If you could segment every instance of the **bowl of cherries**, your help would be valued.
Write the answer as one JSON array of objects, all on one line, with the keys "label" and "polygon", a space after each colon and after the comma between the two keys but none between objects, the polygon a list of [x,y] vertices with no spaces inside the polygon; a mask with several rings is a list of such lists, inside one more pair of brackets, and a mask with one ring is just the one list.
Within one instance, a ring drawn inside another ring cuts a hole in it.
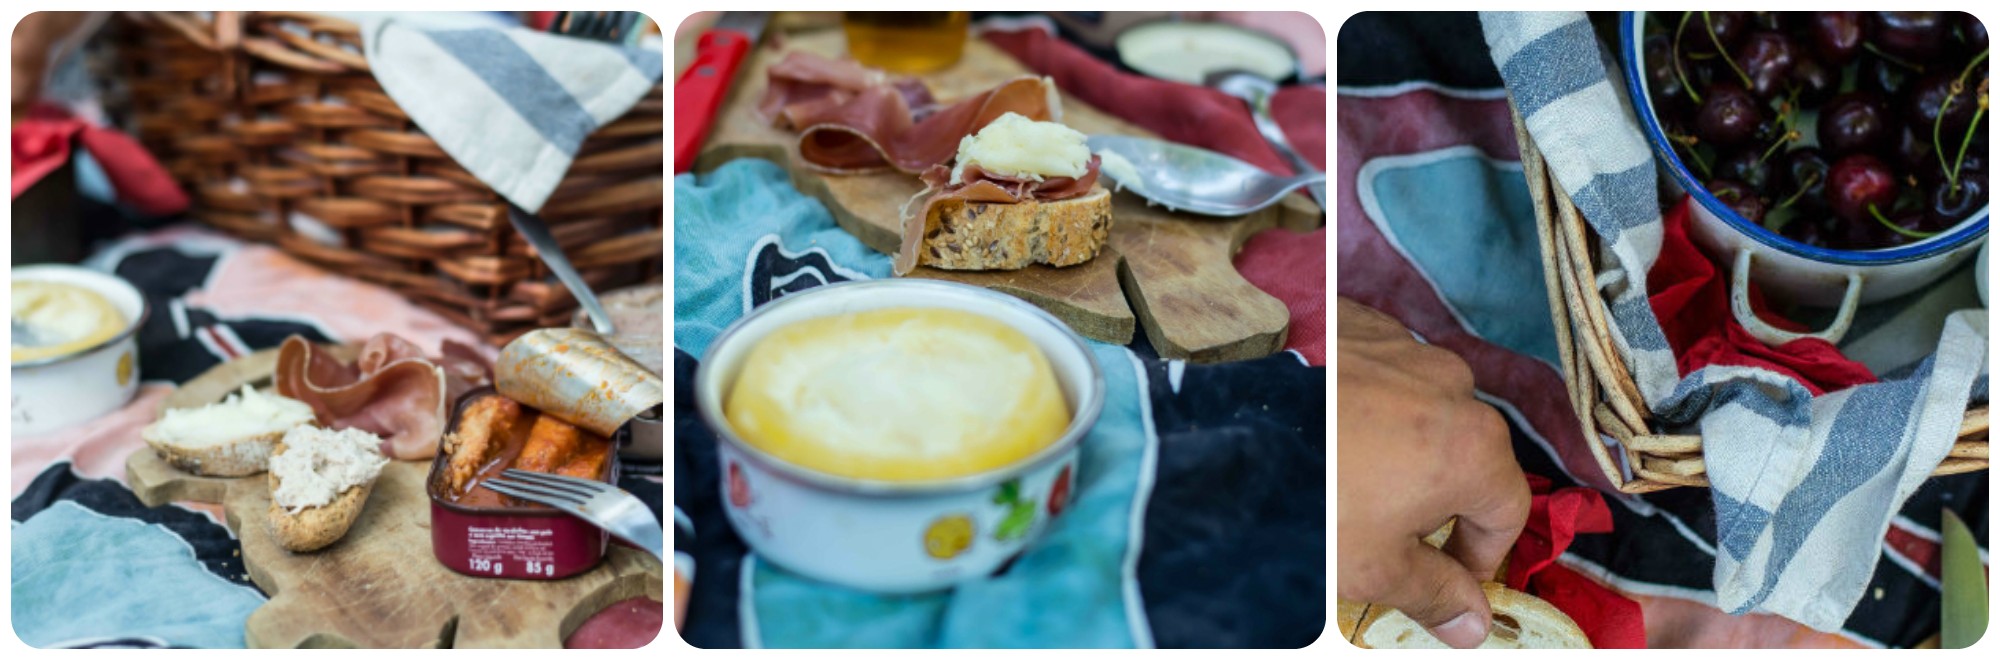
[{"label": "bowl of cherries", "polygon": [[[1691,235],[1710,255],[1734,266],[1732,297],[1739,322],[1769,344],[1812,335],[1838,342],[1856,305],[1891,298],[1922,287],[1974,255],[1985,240],[1988,215],[1988,42],[1985,27],[1972,15],[1958,12],[1626,12],[1620,25],[1625,83],[1668,186],[1691,196]],[[1774,329],[1749,312],[1746,284],[1752,280],[1780,303],[1840,307],[1831,328],[1806,336]]]}]

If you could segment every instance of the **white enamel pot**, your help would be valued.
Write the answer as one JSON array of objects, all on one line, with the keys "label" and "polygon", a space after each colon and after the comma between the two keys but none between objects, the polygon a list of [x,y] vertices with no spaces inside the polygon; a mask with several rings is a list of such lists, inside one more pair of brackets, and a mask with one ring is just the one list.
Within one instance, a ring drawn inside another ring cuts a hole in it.
[{"label": "white enamel pot", "polygon": [[[1642,61],[1646,12],[1623,12],[1620,24],[1622,63],[1627,91],[1646,137],[1671,187],[1692,195],[1690,235],[1704,251],[1730,267],[1732,309],[1737,320],[1757,339],[1774,346],[1802,337],[1814,337],[1837,343],[1849,328],[1856,307],[1909,293],[1930,283],[1977,254],[1987,240],[1988,206],[1942,233],[1911,244],[1880,250],[1837,250],[1803,244],[1769,230],[1737,214],[1707,190],[1669,144],[1651,102]],[[1799,304],[1837,308],[1835,319],[1825,328],[1812,333],[1795,333],[1775,328],[1751,313],[1746,286],[1754,281],[1769,298]]]},{"label": "white enamel pot", "polygon": [[14,435],[35,435],[56,431],[105,415],[125,405],[138,389],[139,375],[136,334],[149,312],[144,296],[134,287],[119,277],[84,268],[64,265],[41,265],[12,268],[10,280],[54,282],[81,287],[103,296],[126,320],[126,325],[113,337],[80,351],[11,366],[12,398],[10,405],[11,430]]},{"label": "white enamel pot", "polygon": [[[1100,415],[1105,399],[1104,378],[1082,339],[1056,318],[1016,298],[970,286],[937,281],[897,279],[832,284],[785,296],[732,323],[708,348],[695,375],[695,395],[700,415],[717,436],[723,501],[730,524],[759,557],[801,575],[843,586],[881,593],[912,593],[936,590],[989,575],[1042,534],[1071,501],[1077,482],[1079,444]],[[807,319],[888,307],[925,307],[964,310],[1000,321],[1024,333],[1047,357],[1073,418],[1060,439],[1021,461],[985,473],[934,481],[875,481],[828,475],[777,459],[739,438],[723,416],[723,401],[751,348],[772,331]]]}]

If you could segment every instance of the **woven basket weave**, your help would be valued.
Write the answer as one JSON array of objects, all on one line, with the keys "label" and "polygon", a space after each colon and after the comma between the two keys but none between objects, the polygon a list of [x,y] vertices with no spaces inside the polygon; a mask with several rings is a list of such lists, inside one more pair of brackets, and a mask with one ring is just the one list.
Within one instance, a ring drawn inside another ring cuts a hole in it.
[{"label": "woven basket weave", "polygon": [[[115,28],[118,73],[124,89],[111,100],[128,112],[135,135],[191,194],[194,217],[241,238],[274,243],[289,254],[343,274],[382,284],[501,345],[531,328],[565,326],[576,303],[511,226],[504,200],[456,163],[414,125],[372,77],[362,52],[358,25],[303,12],[144,13],[125,13]],[[663,250],[663,100],[657,86],[644,100],[585,140],[569,173],[539,213],[570,259],[596,291],[659,279]]]},{"label": "woven basket weave", "polygon": [[[1644,493],[1684,486],[1708,487],[1700,436],[1660,433],[1612,337],[1607,307],[1595,285],[1598,273],[1593,260],[1598,240],[1566,192],[1556,183],[1516,111],[1513,118],[1527,185],[1533,202],[1551,308],[1569,398],[1593,454],[1606,476],[1621,492]],[[1957,474],[1988,468],[1988,408],[1981,406],[1968,411],[1953,448],[1933,475]],[[1600,440],[1605,436],[1617,441],[1615,448]],[[1630,477],[1620,465],[1630,466]]]}]

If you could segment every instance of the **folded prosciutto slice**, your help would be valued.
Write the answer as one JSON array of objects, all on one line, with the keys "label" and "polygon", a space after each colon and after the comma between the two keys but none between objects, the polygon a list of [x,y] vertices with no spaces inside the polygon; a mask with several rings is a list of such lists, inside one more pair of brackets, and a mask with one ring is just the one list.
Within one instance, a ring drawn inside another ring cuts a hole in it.
[{"label": "folded prosciutto slice", "polygon": [[[934,231],[935,206],[949,200],[991,203],[1020,203],[1026,201],[1056,201],[1087,195],[1095,185],[1100,173],[1101,157],[1092,154],[1081,177],[1051,177],[1038,181],[1028,178],[994,173],[972,163],[961,170],[961,183],[952,183],[952,168],[944,164],[934,165],[919,175],[926,187],[906,204],[902,212],[902,242],[893,263],[893,273],[903,276],[916,267],[923,239]],[[921,206],[911,210],[921,200]]]},{"label": "folded prosciutto slice", "polygon": [[1046,78],[1025,75],[948,106],[938,106],[924,83],[912,78],[893,79],[848,60],[833,60],[795,51],[767,70],[768,86],[758,105],[759,114],[778,128],[798,131],[800,155],[813,168],[834,173],[861,173],[891,168],[914,175],[952,159],[961,139],[1010,111],[1038,121],[1061,120],[1060,101],[1053,84]]},{"label": "folded prosciutto slice", "polygon": [[280,348],[275,375],[277,393],[310,405],[321,425],[332,429],[359,428],[383,437],[382,453],[400,460],[420,460],[434,456],[446,424],[448,411],[467,391],[492,383],[491,366],[475,349],[446,340],[439,357],[427,358],[419,347],[395,335],[380,334],[367,340],[354,364],[344,363],[301,337],[290,336]]}]

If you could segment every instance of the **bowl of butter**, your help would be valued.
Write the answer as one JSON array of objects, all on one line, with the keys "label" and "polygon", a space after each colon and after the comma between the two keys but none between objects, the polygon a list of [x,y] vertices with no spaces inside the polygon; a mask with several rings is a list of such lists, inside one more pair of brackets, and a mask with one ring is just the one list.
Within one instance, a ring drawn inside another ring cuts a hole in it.
[{"label": "bowl of butter", "polygon": [[11,373],[13,392],[10,410],[13,435],[34,435],[59,430],[102,416],[126,404],[137,390],[139,373],[136,335],[148,312],[146,301],[137,288],[115,276],[84,268],[64,265],[35,265],[11,269]]},{"label": "bowl of butter", "polygon": [[722,498],[729,522],[760,557],[802,576],[880,594],[926,592],[989,575],[1049,529],[1068,506],[1079,482],[1079,447],[1105,405],[1105,379],[1083,340],[1060,321],[1026,302],[977,287],[937,281],[896,279],[832,284],[785,296],[754,311],[723,331],[708,348],[694,378],[700,416],[716,434]]}]

